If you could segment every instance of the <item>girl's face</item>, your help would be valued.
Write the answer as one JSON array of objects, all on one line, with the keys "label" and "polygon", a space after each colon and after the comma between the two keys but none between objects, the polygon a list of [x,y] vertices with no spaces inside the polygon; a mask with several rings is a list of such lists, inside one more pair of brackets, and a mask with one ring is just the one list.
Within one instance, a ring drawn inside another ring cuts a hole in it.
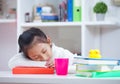
[{"label": "girl's face", "polygon": [[35,61],[49,61],[47,60],[51,59],[52,55],[52,49],[49,43],[37,43],[39,44],[35,44],[32,48],[28,49],[27,53],[28,53],[29,58]]}]

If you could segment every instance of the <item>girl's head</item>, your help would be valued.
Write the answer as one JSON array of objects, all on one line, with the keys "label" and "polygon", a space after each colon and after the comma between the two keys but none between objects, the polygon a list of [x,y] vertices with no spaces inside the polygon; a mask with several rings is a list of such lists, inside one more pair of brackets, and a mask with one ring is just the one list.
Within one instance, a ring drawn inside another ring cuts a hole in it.
[{"label": "girl's head", "polygon": [[40,30],[41,29],[35,28],[30,28],[30,29],[25,31],[19,36],[18,43],[20,48],[19,52],[23,52],[25,55],[26,56],[31,59],[33,60],[40,61],[45,61],[49,60],[52,56],[52,53],[51,42],[50,38],[49,38],[44,34],[45,33]]}]

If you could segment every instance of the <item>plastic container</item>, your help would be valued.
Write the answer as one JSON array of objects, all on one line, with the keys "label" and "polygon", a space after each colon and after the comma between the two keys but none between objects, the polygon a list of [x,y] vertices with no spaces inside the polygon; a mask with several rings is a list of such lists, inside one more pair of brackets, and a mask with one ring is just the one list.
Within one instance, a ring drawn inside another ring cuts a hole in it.
[{"label": "plastic container", "polygon": [[30,15],[27,11],[27,13],[25,13],[25,22],[30,22]]},{"label": "plastic container", "polygon": [[55,64],[56,74],[59,75],[67,75],[68,73],[68,69],[69,59],[67,58],[56,58],[55,60]]}]

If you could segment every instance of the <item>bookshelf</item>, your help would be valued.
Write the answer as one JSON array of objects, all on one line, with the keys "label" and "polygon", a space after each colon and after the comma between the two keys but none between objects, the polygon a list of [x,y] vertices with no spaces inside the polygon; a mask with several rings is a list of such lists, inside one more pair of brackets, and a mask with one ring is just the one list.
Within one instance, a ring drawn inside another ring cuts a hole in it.
[{"label": "bookshelf", "polygon": [[2,19],[1,18],[0,23],[12,23],[16,22],[16,19]]},{"label": "bookshelf", "polygon": [[92,21],[94,22],[86,22],[86,26],[114,26],[118,23],[117,22],[113,21],[98,21],[100,22],[96,21]]},{"label": "bookshelf", "polygon": [[66,26],[70,27],[71,25],[71,27],[78,26],[79,27],[83,24],[80,22],[45,22],[37,23],[39,22],[35,22],[33,23],[24,23],[20,25],[23,27],[33,27],[31,26],[36,27],[43,27],[47,25],[47,26],[52,27],[66,27]]},{"label": "bookshelf", "polygon": [[[52,38],[56,45],[66,48],[71,51],[74,52],[78,52],[82,54],[82,56],[88,56],[88,53],[90,49],[100,49],[101,52],[104,57],[120,58],[116,55],[119,55],[120,54],[118,50],[120,49],[120,45],[119,47],[116,43],[119,43],[120,41],[120,40],[113,38],[120,35],[117,33],[120,32],[119,25],[117,22],[118,22],[119,15],[113,12],[113,11],[115,8],[120,12],[119,10],[120,8],[113,5],[112,4],[111,0],[104,0],[102,1],[106,2],[109,7],[109,11],[108,11],[104,21],[96,21],[95,19],[95,15],[92,10],[93,7],[98,0],[89,0],[91,1],[85,0],[81,0],[82,14],[82,21],[80,22],[36,22],[25,23],[24,18],[24,14],[27,12],[29,12],[31,16],[34,4],[39,3],[47,3],[52,4],[55,8],[56,13],[58,13],[58,7],[59,3],[63,0],[45,0],[47,1],[41,0],[17,0],[18,6],[18,12],[17,16],[19,16],[17,20],[18,23],[17,28],[17,36],[23,32],[25,30],[31,27],[38,27],[47,33]],[[114,41],[113,41],[107,38],[111,38],[108,36],[113,36],[114,37],[110,37],[114,39]],[[115,48],[114,48],[110,45],[114,45]],[[56,2],[55,4],[51,2]],[[28,3],[27,5],[25,4]],[[118,18],[115,17],[117,17],[118,15]],[[62,36],[63,35],[65,36]],[[107,39],[109,40],[106,40]],[[105,47],[106,46],[108,47]]]},{"label": "bookshelf", "polygon": [[0,0],[0,22],[2,23],[6,23],[11,22],[9,23],[14,22],[15,22],[16,18],[16,13],[17,5],[17,1],[15,0],[11,1],[7,0]]},{"label": "bookshelf", "polygon": [[[109,5],[109,9],[110,9],[107,14],[106,19],[105,21],[95,21],[95,18],[93,13],[92,10],[93,5],[100,0],[81,0],[82,6],[82,21],[80,22],[45,22],[35,23],[31,22],[29,23],[25,23],[24,19],[24,15],[26,12],[30,12],[30,16],[33,16],[31,15],[32,13],[33,5],[37,3],[49,3],[55,6],[55,10],[57,13],[58,6],[57,8],[58,4],[63,0],[13,0],[3,0],[6,1],[14,2],[14,4],[9,7],[17,5],[17,19],[14,18],[10,19],[0,19],[0,24],[4,27],[14,27],[13,31],[10,33],[16,32],[17,29],[17,34],[13,35],[12,39],[17,37],[18,38],[21,33],[25,30],[31,27],[38,27],[43,30],[52,38],[57,45],[66,48],[71,51],[75,52],[79,52],[84,56],[88,56],[88,52],[92,47],[92,49],[97,48],[101,50],[102,56],[115,58],[119,58],[120,51],[120,45],[118,45],[120,42],[119,38],[120,34],[120,25],[119,27],[120,22],[118,22],[120,17],[119,15],[120,13],[120,7],[113,6],[110,1],[112,0],[102,0],[105,1]],[[73,74],[69,74],[68,76],[64,76],[48,75],[33,75],[29,76],[25,75],[14,75],[9,72],[5,71],[1,71],[0,74],[0,84],[5,83],[42,83],[46,84],[51,83],[60,83],[62,84],[67,83],[72,84],[73,82],[77,84],[83,83],[86,84],[97,84],[101,83],[106,84],[119,84],[120,80],[120,78],[83,78],[77,77]],[[8,37],[7,46],[11,48],[12,47],[17,47],[12,45],[17,45],[17,38],[15,43],[11,44],[13,42],[10,42],[11,38]],[[12,48],[13,52],[9,50],[8,51],[8,52],[12,52],[13,54],[8,53],[5,49],[7,55],[6,56],[10,58],[16,52],[14,48]],[[2,70],[7,67],[8,69],[7,64],[6,63],[5,67],[1,67]],[[5,46],[3,44],[1,50],[2,51]],[[5,53],[3,55],[3,59],[1,60],[5,59]],[[10,30],[7,29],[9,32],[11,29]],[[11,24],[16,23],[13,25]],[[11,26],[7,25],[10,24]],[[5,63],[0,63],[3,64]]]}]

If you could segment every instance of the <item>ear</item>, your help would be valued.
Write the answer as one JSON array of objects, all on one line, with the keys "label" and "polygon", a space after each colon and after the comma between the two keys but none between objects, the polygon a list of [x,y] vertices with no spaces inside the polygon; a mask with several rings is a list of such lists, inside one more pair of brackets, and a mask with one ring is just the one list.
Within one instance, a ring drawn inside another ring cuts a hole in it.
[{"label": "ear", "polygon": [[51,43],[51,39],[48,35],[47,37],[47,44],[48,42],[51,46],[52,41]]}]

